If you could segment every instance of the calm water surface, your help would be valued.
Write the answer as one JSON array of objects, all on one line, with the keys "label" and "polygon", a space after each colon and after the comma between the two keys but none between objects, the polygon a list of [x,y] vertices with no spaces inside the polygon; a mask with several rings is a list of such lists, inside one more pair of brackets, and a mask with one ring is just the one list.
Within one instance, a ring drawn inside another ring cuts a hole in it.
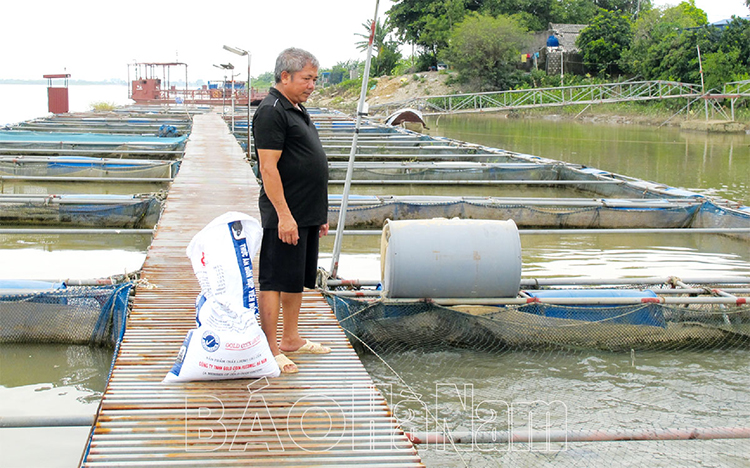
[{"label": "calm water surface", "polygon": [[[724,349],[626,354],[580,351],[479,353],[461,350],[393,352],[380,356],[366,355],[363,360],[383,392],[388,396],[408,429],[436,430],[433,415],[440,415],[451,430],[470,430],[470,415],[487,419],[493,410],[508,421],[505,403],[520,415],[529,401],[549,402],[551,422],[571,429],[630,429],[745,426],[750,418],[750,369],[747,350]],[[433,133],[515,151],[564,160],[750,203],[747,176],[750,172],[749,139],[745,136],[709,136],[676,130],[563,122],[511,120],[484,116],[446,118],[430,123]],[[591,277],[750,275],[750,245],[717,236],[674,236],[583,235],[577,236],[522,236],[524,277],[578,276]],[[747,441],[649,442],[569,444],[565,447],[523,447],[509,451],[486,447],[460,451],[430,446],[419,451],[430,466],[748,466]],[[76,414],[95,410],[109,367],[109,355],[73,347],[12,347],[0,346],[0,398],[3,414]],[[142,237],[72,238],[68,236],[0,237],[0,278],[25,277],[92,277],[140,267],[149,242]],[[18,450],[23,440],[32,441],[48,436],[23,430],[1,430],[2,452],[15,454],[5,466],[27,466],[17,454],[33,453],[39,458],[33,466],[74,466],[83,448],[87,431],[68,444],[66,457],[51,446]],[[379,237],[351,237],[345,239],[340,273],[347,278],[379,279]],[[323,241],[320,266],[330,267],[331,236]],[[53,430],[52,439],[61,439],[66,430]],[[451,189],[433,189],[430,193],[461,193]],[[383,193],[362,187],[360,193]],[[44,108],[25,118],[44,115]],[[473,407],[464,397],[473,394]],[[466,391],[459,397],[453,387]],[[494,421],[497,430],[508,428]],[[426,405],[417,402],[416,393]]]},{"label": "calm water surface", "polygon": [[[96,414],[111,363],[112,350],[66,345],[17,345],[1,344],[0,349],[0,415],[17,417],[82,416]],[[140,236],[0,235],[0,279],[17,279],[98,278],[140,269],[150,242],[150,236]],[[52,428],[0,429],[0,450],[3,467],[77,467],[90,429],[86,427]],[[45,85],[0,85],[0,125],[47,116],[47,93]],[[127,85],[71,85],[69,89],[70,112],[88,111],[95,102],[111,102],[121,106],[133,103],[127,97]],[[132,193],[133,188],[62,184],[55,187],[32,185],[3,184],[1,193],[72,193],[86,191],[100,193]],[[140,192],[158,191],[158,187],[152,185],[137,187]]]},{"label": "calm water surface", "polygon": [[[48,116],[47,86],[39,84],[0,84],[0,126]],[[128,97],[128,85],[82,85],[70,84],[69,89],[69,104],[70,112],[83,112],[92,110],[92,104],[99,102],[108,102],[122,106],[134,103]]]},{"label": "calm water surface", "polygon": [[[594,351],[513,351],[482,353],[463,350],[427,351],[395,349],[378,356],[368,354],[362,359],[407,430],[438,430],[467,431],[473,428],[487,431],[528,430],[530,407],[549,420],[552,430],[636,430],[705,427],[747,427],[750,416],[750,355],[746,349],[678,350],[667,352],[610,353]],[[509,120],[491,116],[462,116],[430,121],[431,133],[513,151],[568,161],[750,204],[750,137],[743,135],[709,135],[670,128],[600,125],[539,120]],[[560,277],[613,278],[675,275],[681,277],[750,275],[750,244],[714,235],[583,235],[567,236],[522,236],[523,277]],[[660,467],[687,466],[750,467],[747,440],[717,440],[713,441],[683,441],[603,442],[501,446],[421,446],[419,452],[428,466],[571,466]],[[339,273],[347,278],[380,279],[380,237],[345,237]],[[497,193],[485,188],[471,188],[479,195],[514,196],[512,189]],[[421,193],[456,195],[455,188],[440,188]],[[355,193],[378,194],[377,188],[353,187]],[[330,268],[330,253],[321,255],[321,267]],[[332,239],[325,239],[321,250],[331,252]],[[402,194],[419,194],[412,189],[400,188]],[[523,196],[551,196],[524,191]]]},{"label": "calm water surface", "polygon": [[594,124],[567,120],[519,119],[507,119],[498,114],[465,116],[445,116],[428,120],[431,134],[477,143],[506,150],[570,162],[703,193],[723,197],[750,205],[750,136],[743,134],[720,134],[686,131],[673,127],[650,127],[646,126]]}]

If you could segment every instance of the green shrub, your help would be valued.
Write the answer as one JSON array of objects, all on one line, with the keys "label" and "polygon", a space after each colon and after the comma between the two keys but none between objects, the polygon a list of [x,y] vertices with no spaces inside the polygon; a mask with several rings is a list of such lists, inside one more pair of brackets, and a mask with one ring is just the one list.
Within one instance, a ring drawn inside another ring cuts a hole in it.
[{"label": "green shrub", "polygon": [[92,110],[95,111],[113,111],[117,107],[115,103],[111,102],[103,101],[97,101],[99,102],[94,102],[90,104]]}]

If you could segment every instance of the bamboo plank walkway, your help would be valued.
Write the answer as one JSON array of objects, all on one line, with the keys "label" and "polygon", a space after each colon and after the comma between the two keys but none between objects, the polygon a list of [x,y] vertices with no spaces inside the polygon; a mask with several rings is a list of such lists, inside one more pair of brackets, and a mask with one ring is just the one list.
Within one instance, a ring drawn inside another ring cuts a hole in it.
[{"label": "bamboo plank walkway", "polygon": [[317,292],[305,292],[300,322],[302,335],[329,344],[333,353],[322,356],[305,355],[294,358],[300,369],[298,374],[260,381],[240,380],[162,384],[162,379],[170,369],[187,331],[194,327],[194,301],[200,290],[184,251],[192,236],[215,217],[227,211],[238,211],[257,216],[258,187],[241,149],[218,114],[197,115],[181,168],[169,192],[165,209],[143,268],[143,276],[155,289],[138,288],[132,313],[81,465],[85,467],[110,466],[338,466],[406,467],[423,466],[415,450],[399,428],[386,403],[356,355],[323,297]]}]

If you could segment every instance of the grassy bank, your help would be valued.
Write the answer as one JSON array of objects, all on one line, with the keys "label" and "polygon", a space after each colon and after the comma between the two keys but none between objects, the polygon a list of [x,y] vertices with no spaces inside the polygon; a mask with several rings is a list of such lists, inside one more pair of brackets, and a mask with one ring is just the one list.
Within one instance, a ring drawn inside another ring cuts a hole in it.
[{"label": "grassy bank", "polygon": [[[523,109],[499,113],[498,116],[512,118],[574,119],[601,123],[628,124],[655,126],[667,125],[676,126],[687,120],[705,119],[705,109],[702,101],[693,103],[688,111],[685,107],[688,102],[684,99],[669,99],[671,100],[630,102],[589,105],[576,105],[531,109]],[[371,106],[391,102],[400,102],[413,98],[437,95],[459,94],[464,92],[456,82],[455,74],[443,72],[421,72],[414,74],[399,76],[386,76],[369,79],[367,101]],[[352,80],[320,90],[314,94],[309,104],[316,106],[333,108],[350,114],[355,112],[362,80]],[[750,128],[750,110],[745,102],[740,102],[735,111],[735,120]],[[722,120],[723,116],[713,113],[709,110],[709,120]],[[580,78],[578,84],[595,84],[596,80]],[[730,114],[729,101],[725,101],[725,113]]]},{"label": "grassy bank", "polygon": [[[692,105],[689,110],[683,108],[687,103],[683,100],[675,100],[671,102],[633,102],[590,105],[592,106],[578,105],[512,111],[506,114],[510,118],[551,118],[572,119],[608,123],[648,125],[659,126],[663,125],[678,126],[684,121],[689,120],[705,119],[705,108],[699,103]],[[735,121],[750,125],[750,110],[746,108],[735,109]],[[709,120],[722,119],[720,115],[711,112],[709,107]],[[730,109],[725,109],[726,113],[730,115]]]}]

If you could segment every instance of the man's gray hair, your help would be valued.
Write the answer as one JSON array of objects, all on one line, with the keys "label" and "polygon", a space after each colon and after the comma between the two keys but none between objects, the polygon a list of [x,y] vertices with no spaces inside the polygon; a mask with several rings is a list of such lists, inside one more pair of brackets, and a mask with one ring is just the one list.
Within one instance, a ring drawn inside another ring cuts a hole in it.
[{"label": "man's gray hair", "polygon": [[281,83],[281,75],[283,71],[293,74],[300,71],[309,64],[316,68],[319,68],[319,63],[315,56],[304,50],[297,48],[288,48],[281,52],[277,58],[275,66],[275,83]]}]

